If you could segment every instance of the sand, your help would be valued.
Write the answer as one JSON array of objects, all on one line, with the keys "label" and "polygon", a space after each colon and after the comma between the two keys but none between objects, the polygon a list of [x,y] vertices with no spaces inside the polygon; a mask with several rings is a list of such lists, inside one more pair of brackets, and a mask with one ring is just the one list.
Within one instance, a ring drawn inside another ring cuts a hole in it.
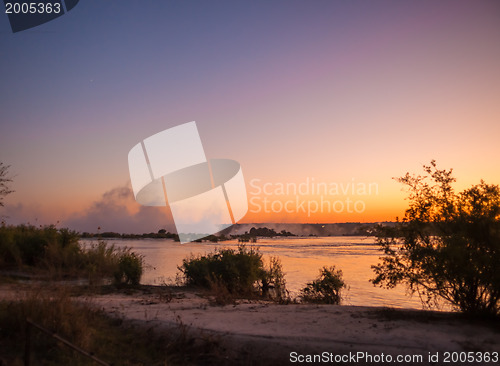
[{"label": "sand", "polygon": [[[476,321],[468,320],[459,314],[425,311],[353,306],[297,304],[281,305],[257,301],[242,300],[235,304],[220,306],[210,305],[210,298],[199,294],[195,291],[172,289],[162,293],[113,294],[94,296],[90,300],[93,305],[114,316],[144,324],[161,332],[174,332],[181,325],[193,335],[219,337],[234,354],[250,354],[272,364],[312,364],[306,360],[322,359],[336,365],[342,361],[346,364],[441,364],[445,365],[500,364],[489,362],[445,362],[446,352],[450,352],[449,359],[460,356],[460,352],[472,352],[476,361],[480,356],[477,352],[500,352],[500,328],[498,322]],[[397,363],[397,355],[406,356],[406,360]],[[410,358],[412,354],[423,359]]]},{"label": "sand", "polygon": [[[196,340],[215,341],[223,350],[229,364],[276,365],[310,365],[315,358],[325,362],[315,364],[384,365],[498,365],[492,352],[500,353],[500,321],[471,320],[458,313],[418,310],[336,305],[289,304],[281,305],[263,301],[239,300],[234,304],[222,306],[214,305],[213,298],[196,290],[172,287],[150,287],[144,290],[129,290],[102,295],[80,296],[76,299],[102,310],[111,316],[121,318],[131,324],[154,330],[156,334],[174,335],[183,333]],[[25,290],[21,284],[0,285],[0,298],[5,300],[18,298]],[[472,357],[476,361],[488,351],[491,357],[490,362],[448,362],[457,357]],[[399,361],[398,356],[407,356]]]}]

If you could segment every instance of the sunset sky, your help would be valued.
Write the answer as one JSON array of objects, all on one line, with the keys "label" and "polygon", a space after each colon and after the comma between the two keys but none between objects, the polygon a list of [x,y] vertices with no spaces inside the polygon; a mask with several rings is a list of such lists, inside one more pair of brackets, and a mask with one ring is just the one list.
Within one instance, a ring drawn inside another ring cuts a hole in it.
[{"label": "sunset sky", "polygon": [[[409,172],[421,173],[421,166],[435,158],[441,168],[454,168],[457,190],[484,181],[500,185],[500,3],[495,1],[192,1],[84,1],[64,16],[29,30],[12,34],[6,14],[0,14],[0,161],[10,165],[16,192],[8,196],[0,213],[7,223],[59,224],[81,231],[94,231],[143,232],[174,227],[167,210],[139,206],[131,192],[127,156],[130,149],[143,139],[167,128],[195,120],[208,158],[232,158],[242,165],[252,211],[266,198],[272,202],[363,201],[364,212],[317,212],[308,215],[296,208],[293,212],[249,212],[242,222],[366,222],[392,220],[403,214],[406,203],[400,184],[391,179]],[[281,194],[274,189],[282,184],[290,186],[313,182],[339,186],[376,184],[377,190],[363,195],[348,189],[338,194]],[[274,191],[269,196],[261,191],[265,184]]]}]

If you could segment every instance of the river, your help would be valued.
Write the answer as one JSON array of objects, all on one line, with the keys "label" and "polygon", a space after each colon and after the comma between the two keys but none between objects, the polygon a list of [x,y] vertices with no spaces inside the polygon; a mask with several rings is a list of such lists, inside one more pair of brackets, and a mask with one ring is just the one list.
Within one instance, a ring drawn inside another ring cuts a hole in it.
[{"label": "river", "polygon": [[[375,276],[371,266],[377,264],[382,254],[373,237],[355,237],[296,237],[260,238],[256,244],[248,244],[259,248],[265,260],[272,256],[277,256],[281,259],[288,289],[293,296],[303,287],[318,276],[321,267],[334,265],[343,272],[344,279],[348,287],[344,294],[343,304],[366,306],[388,306],[392,307],[422,309],[421,301],[416,294],[412,297],[407,294],[404,286],[399,286],[393,289],[385,289],[373,286],[368,280]],[[195,243],[181,244],[172,240],[152,239],[129,240],[125,239],[106,239],[110,244],[112,243],[119,247],[129,247],[139,254],[143,255],[146,263],[146,268],[141,281],[144,284],[153,284],[157,285],[174,282],[178,271],[177,266],[181,265],[184,258],[213,251],[217,247],[237,247],[237,241],[227,241],[220,243]]]}]

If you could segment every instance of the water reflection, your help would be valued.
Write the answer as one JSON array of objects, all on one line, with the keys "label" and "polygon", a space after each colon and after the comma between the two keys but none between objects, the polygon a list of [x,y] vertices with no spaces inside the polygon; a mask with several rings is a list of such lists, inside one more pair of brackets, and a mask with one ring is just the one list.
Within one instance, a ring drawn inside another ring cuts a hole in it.
[{"label": "water reflection", "polygon": [[[371,266],[378,263],[381,253],[372,237],[308,237],[306,238],[290,238],[260,239],[254,246],[259,247],[266,260],[270,256],[277,256],[281,259],[286,277],[288,290],[294,295],[308,282],[316,278],[321,267],[334,265],[343,271],[344,278],[349,287],[344,304],[359,305],[400,307],[422,309],[421,303],[417,296],[411,297],[406,295],[405,288],[401,286],[390,290],[374,287],[368,280],[374,276]],[[121,247],[128,246],[138,253],[144,255],[148,266],[142,280],[143,284],[159,284],[174,280],[178,272],[177,266],[181,265],[183,259],[191,255],[205,254],[217,247],[237,247],[237,241],[230,241],[217,244],[213,243],[194,243],[182,244],[169,240],[146,239],[136,240],[126,240],[110,239],[109,242]]]}]

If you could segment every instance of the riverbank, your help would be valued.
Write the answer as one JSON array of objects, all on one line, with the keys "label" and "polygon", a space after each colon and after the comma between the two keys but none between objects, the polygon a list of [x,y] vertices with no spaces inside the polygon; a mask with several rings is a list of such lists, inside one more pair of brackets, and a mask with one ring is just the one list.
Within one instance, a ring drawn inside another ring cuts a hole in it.
[{"label": "riverbank", "polygon": [[438,312],[371,307],[298,304],[280,305],[259,301],[240,300],[235,305],[211,306],[211,297],[200,296],[196,291],[171,289],[167,298],[158,294],[137,293],[129,295],[111,294],[93,297],[92,303],[112,315],[145,324],[160,331],[168,331],[181,323],[189,328],[190,332],[220,337],[233,352],[258,355],[279,364],[287,364],[295,359],[299,361],[300,355],[319,355],[325,352],[337,355],[346,355],[360,352],[374,355],[421,355],[424,361],[428,361],[429,352],[434,355],[439,354],[442,362],[446,352],[500,352],[500,324],[468,320],[459,314]]},{"label": "riverbank", "polygon": [[[498,321],[471,320],[458,313],[453,313],[372,307],[298,304],[280,305],[258,300],[237,300],[234,305],[214,306],[214,299],[208,294],[195,289],[161,286],[144,286],[139,289],[123,289],[108,293],[81,294],[75,298],[80,302],[133,326],[148,330],[148,334],[167,335],[183,338],[202,347],[211,346],[226,364],[302,364],[310,364],[309,360],[335,361],[330,364],[370,364],[369,359],[378,364],[385,364],[393,362],[400,356],[407,357],[400,364],[462,364],[458,362],[445,363],[446,352],[450,353],[449,360],[473,352],[475,359],[486,352],[500,352],[500,325]],[[10,284],[1,286],[0,295],[4,300],[20,297],[18,292],[27,290],[25,285]],[[499,364],[492,362],[476,362],[466,364]],[[438,362],[429,362],[430,355],[434,359],[438,355]]]},{"label": "riverbank", "polygon": [[[372,307],[298,304],[280,305],[264,301],[250,300],[236,300],[235,305],[215,306],[213,296],[195,289],[163,286],[143,286],[137,289],[106,290],[91,294],[85,291],[76,292],[73,298],[124,323],[147,331],[150,336],[159,337],[166,335],[176,338],[183,337],[183,342],[198,344],[196,349],[209,347],[218,354],[217,361],[227,365],[236,364],[310,364],[307,360],[335,361],[330,364],[370,364],[370,356],[373,363],[384,364],[394,362],[400,355],[408,358],[397,364],[461,364],[457,362],[445,363],[446,352],[450,352],[450,357],[471,351],[475,355],[500,351],[500,323],[468,319],[459,313],[453,313]],[[0,286],[0,296],[5,301],[17,299],[31,286],[12,283]],[[429,356],[439,355],[439,362],[429,362]],[[466,364],[496,364],[491,362]],[[180,354],[180,364],[192,364],[183,362]],[[187,352],[192,352],[193,348],[186,348]]]}]

